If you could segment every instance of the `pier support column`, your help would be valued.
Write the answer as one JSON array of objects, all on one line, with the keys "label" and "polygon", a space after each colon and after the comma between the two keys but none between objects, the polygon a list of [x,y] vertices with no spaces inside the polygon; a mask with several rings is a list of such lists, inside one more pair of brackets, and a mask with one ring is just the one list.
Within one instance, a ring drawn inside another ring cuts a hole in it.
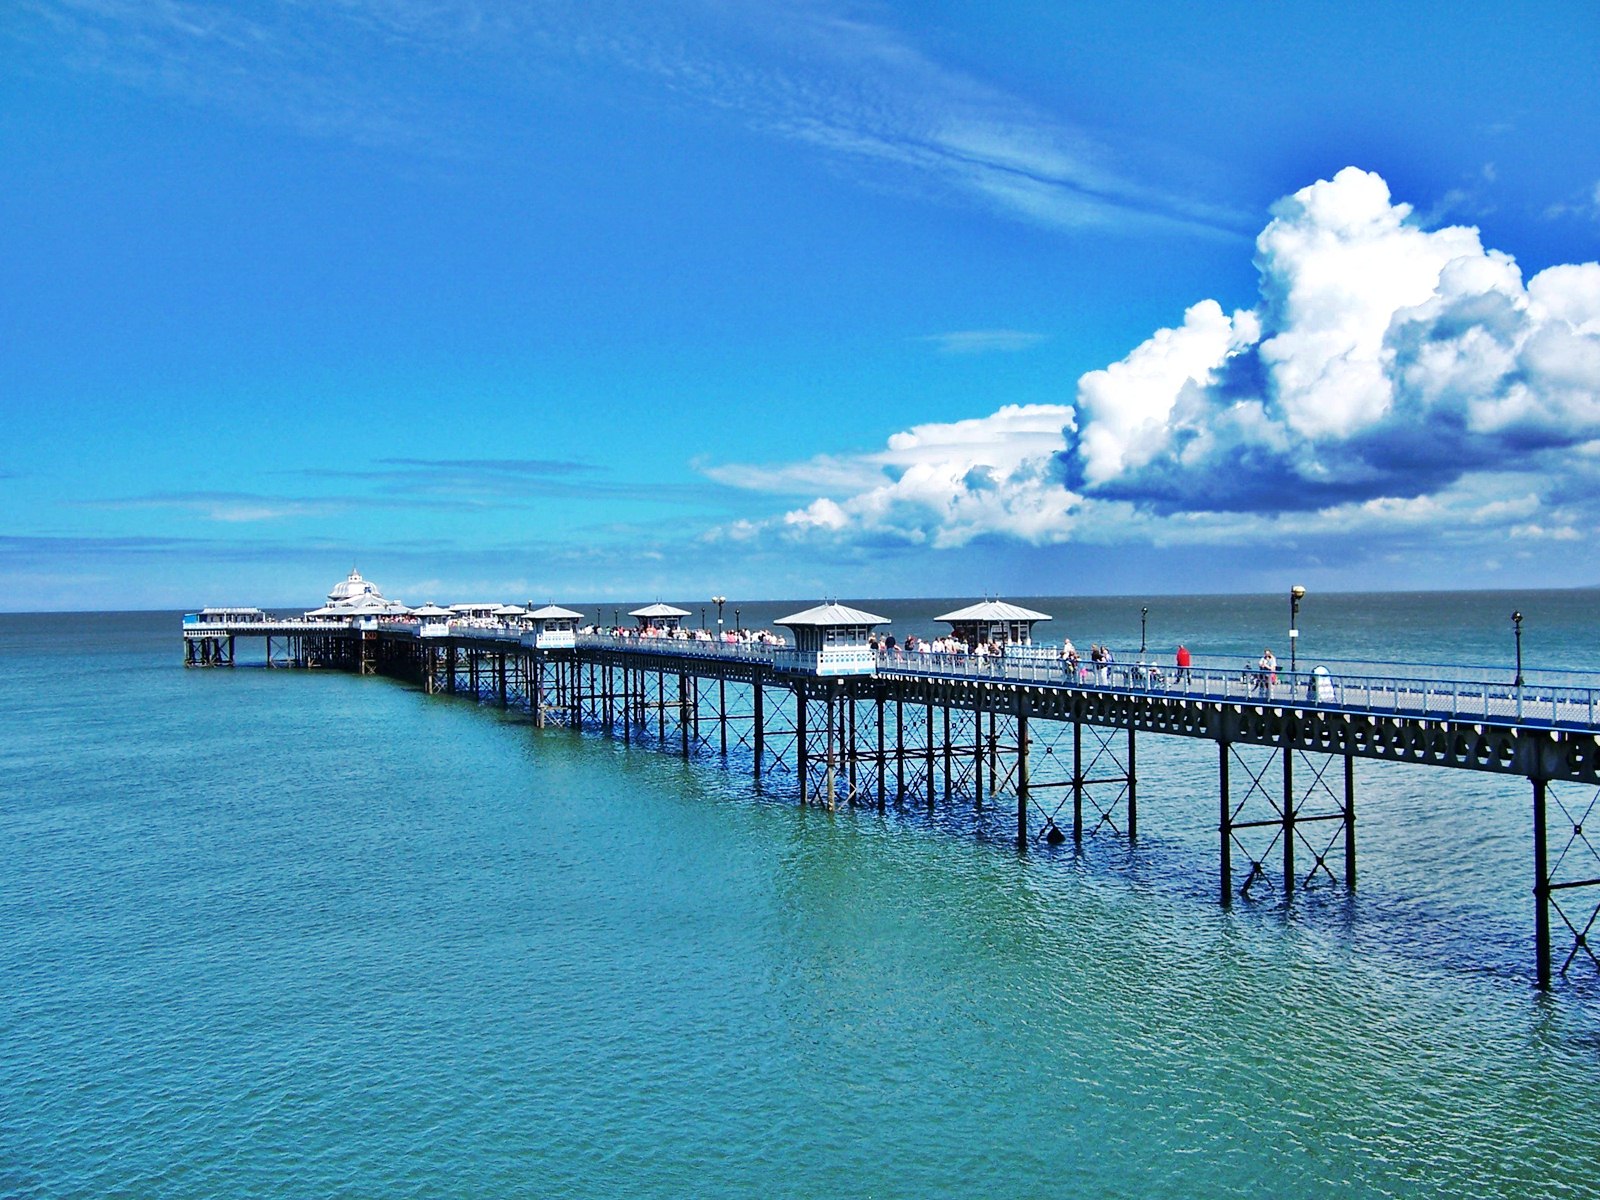
[{"label": "pier support column", "polygon": [[726,677],[725,668],[719,668],[718,679],[718,717],[720,729],[720,752],[725,757],[728,750],[728,719],[726,689]]},{"label": "pier support column", "polygon": [[1029,765],[1030,736],[1027,716],[1022,710],[1019,702],[1017,718],[1018,740],[1017,828],[1018,847],[1025,850],[1028,844],[1028,813],[1030,778]]},{"label": "pier support column", "polygon": [[980,684],[973,710],[973,754],[974,810],[982,810],[984,797],[984,748],[983,735],[984,693]]},{"label": "pier support column", "polygon": [[852,807],[856,806],[859,783],[858,777],[860,750],[858,742],[856,694],[852,686],[842,698],[842,732],[845,739],[847,801]]},{"label": "pier support column", "polygon": [[1075,844],[1081,845],[1083,838],[1083,796],[1084,784],[1082,735],[1083,731],[1081,716],[1075,715],[1073,725],[1073,767],[1072,784],[1073,806],[1073,832]]},{"label": "pier support column", "polygon": [[1136,733],[1133,712],[1130,706],[1127,748],[1127,782],[1126,786],[1127,810],[1127,832],[1130,845],[1136,841],[1138,829],[1137,779],[1136,762]]},{"label": "pier support column", "polygon": [[1283,771],[1283,789],[1282,820],[1284,889],[1286,898],[1293,893],[1295,885],[1295,822],[1296,808],[1294,790],[1293,720],[1290,718],[1283,734],[1281,755]]},{"label": "pier support column", "polygon": [[931,698],[925,705],[926,725],[925,756],[927,777],[926,781],[927,791],[927,806],[930,811],[934,809],[936,800],[935,783],[936,769],[934,708]]},{"label": "pier support column", "polygon": [[881,683],[875,687],[877,772],[877,808],[880,813],[884,812],[886,807],[886,723],[885,700]]},{"label": "pier support column", "polygon": [[796,708],[795,728],[796,732],[796,749],[798,761],[799,803],[804,807],[808,801],[808,780],[809,758],[807,751],[807,738],[806,719],[808,703],[803,691],[803,684],[798,684],[794,693]]},{"label": "pier support column", "polygon": [[1356,886],[1356,824],[1355,801],[1354,755],[1347,751],[1344,756],[1344,838],[1345,874],[1347,890],[1354,892]]},{"label": "pier support column", "polygon": [[677,677],[677,693],[678,721],[680,728],[681,755],[685,760],[690,757],[691,735],[691,716],[687,689],[689,685],[689,677],[681,673]]},{"label": "pier support column", "polygon": [[1552,981],[1550,926],[1550,882],[1547,857],[1547,782],[1541,778],[1533,778],[1534,872],[1536,976],[1538,988],[1548,991]]},{"label": "pier support column", "polygon": [[1233,837],[1231,796],[1229,772],[1230,762],[1230,745],[1225,741],[1219,740],[1219,794],[1220,798],[1219,819],[1220,845],[1220,900],[1223,907],[1231,906],[1232,890],[1231,850]]},{"label": "pier support column", "polygon": [[905,754],[903,685],[896,684],[895,702],[896,752],[896,765],[897,805],[903,802],[905,791]]},{"label": "pier support column", "polygon": [[753,672],[753,725],[754,775],[758,780],[763,772],[763,761],[765,745],[764,686],[762,667],[756,666]]},{"label": "pier support column", "polygon": [[830,685],[827,692],[826,703],[827,736],[826,740],[825,775],[825,791],[826,807],[829,812],[835,811],[837,754],[838,743],[836,739],[836,715],[837,687]]}]

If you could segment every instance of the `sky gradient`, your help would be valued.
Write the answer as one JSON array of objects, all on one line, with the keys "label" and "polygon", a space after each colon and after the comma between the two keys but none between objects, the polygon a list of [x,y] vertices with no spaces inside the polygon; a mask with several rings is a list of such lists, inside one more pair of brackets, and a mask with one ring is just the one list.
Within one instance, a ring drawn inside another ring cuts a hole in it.
[{"label": "sky gradient", "polygon": [[701,594],[782,597],[1387,589],[1600,585],[1592,544],[1600,516],[1600,12],[1593,4],[1113,6],[905,4],[478,4],[460,0],[202,4],[178,0],[19,0],[0,17],[0,415],[0,610],[313,604],[354,562],[400,599],[632,600]]}]

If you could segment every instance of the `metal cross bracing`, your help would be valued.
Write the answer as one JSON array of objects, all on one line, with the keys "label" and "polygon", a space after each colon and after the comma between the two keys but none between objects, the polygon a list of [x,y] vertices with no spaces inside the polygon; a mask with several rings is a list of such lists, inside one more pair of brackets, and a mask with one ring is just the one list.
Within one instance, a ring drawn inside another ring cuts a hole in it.
[{"label": "metal cross bracing", "polygon": [[[1045,819],[1030,834],[1030,841],[1064,840],[1063,824],[1069,824],[1074,844],[1080,844],[1085,836],[1107,832],[1136,841],[1138,824],[1135,729],[1092,725],[1082,720],[1056,721],[1022,719],[1027,728],[1027,779],[1025,799],[1045,794],[1039,806]],[[1019,804],[1020,829],[1029,829]]]},{"label": "metal cross bracing", "polygon": [[[1540,987],[1548,987],[1552,980],[1551,912],[1558,917],[1572,939],[1557,972],[1564,977],[1574,962],[1582,958],[1600,971],[1600,960],[1593,941],[1600,908],[1595,889],[1600,889],[1600,851],[1596,847],[1596,831],[1589,828],[1600,802],[1600,788],[1582,788],[1571,785],[1554,786],[1537,778],[1534,782],[1535,895],[1536,909],[1536,968]],[[1551,823],[1552,807],[1560,823]]]},{"label": "metal cross bracing", "polygon": [[[1279,888],[1285,897],[1320,880],[1355,889],[1355,815],[1353,758],[1348,754],[1316,754],[1289,747],[1246,747],[1219,742],[1220,899],[1227,905],[1235,895],[1247,898],[1256,886]],[[1249,865],[1236,894],[1233,885],[1233,854],[1236,849]],[[1268,862],[1277,851],[1283,866],[1277,884]]]}]

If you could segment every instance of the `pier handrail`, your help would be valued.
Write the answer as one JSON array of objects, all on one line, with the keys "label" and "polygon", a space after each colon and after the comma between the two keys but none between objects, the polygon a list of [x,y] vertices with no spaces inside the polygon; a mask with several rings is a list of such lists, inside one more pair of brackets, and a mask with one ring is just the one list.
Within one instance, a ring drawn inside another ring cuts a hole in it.
[{"label": "pier handrail", "polygon": [[[1599,733],[1600,688],[1555,685],[1525,681],[1521,689],[1504,680],[1407,678],[1403,676],[1281,670],[1268,676],[1252,664],[1240,662],[1226,668],[1193,666],[1183,679],[1174,667],[1147,662],[1115,663],[1099,672],[1085,660],[1076,679],[1069,678],[1060,660],[896,651],[878,653],[877,671],[894,676],[925,676],[1074,688],[1082,690],[1166,695],[1208,701],[1300,707],[1428,719],[1543,726]],[[767,662],[778,669],[805,669],[809,659],[788,647],[750,643],[582,634],[577,645],[683,657]]]}]

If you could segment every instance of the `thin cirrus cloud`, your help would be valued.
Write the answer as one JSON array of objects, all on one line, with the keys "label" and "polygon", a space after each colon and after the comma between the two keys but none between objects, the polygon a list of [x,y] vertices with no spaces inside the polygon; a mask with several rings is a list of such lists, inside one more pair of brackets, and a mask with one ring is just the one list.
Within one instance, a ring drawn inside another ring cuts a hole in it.
[{"label": "thin cirrus cloud", "polygon": [[[355,0],[342,5],[245,9],[186,0],[24,0],[24,20],[10,30],[35,56],[49,50],[73,68],[303,134],[445,157],[478,154],[522,134],[482,92],[535,103],[547,88],[570,89],[575,76],[593,90],[640,81],[705,109],[724,112],[764,135],[807,145],[858,171],[865,185],[937,193],[1017,219],[1057,228],[1129,227],[1236,234],[1243,228],[1238,212],[1199,197],[1190,186],[1161,186],[1122,161],[1119,152],[1084,129],[994,85],[936,61],[899,29],[853,17],[831,4],[751,9],[706,2],[672,6],[558,3],[516,9],[466,0],[441,0],[422,6]],[[430,89],[418,88],[419,63],[429,64]],[[468,75],[471,88],[452,85]]]},{"label": "thin cirrus cloud", "polygon": [[[1282,540],[1281,516],[1297,513],[1297,532],[1448,530],[1447,536],[1570,540],[1600,518],[1593,496],[1600,478],[1600,263],[1554,265],[1526,280],[1511,256],[1484,246],[1474,227],[1424,228],[1376,174],[1348,168],[1280,200],[1256,242],[1261,302],[1230,314],[1211,299],[1191,305],[1179,326],[1158,330],[1122,359],[1078,379],[1074,405],[1002,409],[991,416],[897,433],[884,451],[763,468],[767,478],[852,480],[773,520],[732,525],[723,532],[739,538],[760,530],[836,540],[894,538],[912,544],[950,547],[997,533],[1029,543]],[[750,469],[732,465],[707,470],[722,482],[751,487]]]},{"label": "thin cirrus cloud", "polygon": [[368,468],[301,468],[288,473],[299,479],[366,486],[367,490],[317,494],[292,494],[210,490],[166,491],[80,502],[87,507],[115,510],[164,509],[188,512],[219,523],[248,523],[303,518],[324,518],[364,510],[479,511],[526,508],[548,499],[647,501],[655,503],[698,504],[728,499],[726,489],[704,484],[681,485],[605,479],[601,468],[577,461],[526,459],[436,459],[395,457],[378,459]]},{"label": "thin cirrus cloud", "polygon": [[1027,350],[1049,340],[1049,335],[1009,329],[955,331],[924,336],[918,340],[931,345],[941,354],[966,355],[993,353],[1013,353]]}]

